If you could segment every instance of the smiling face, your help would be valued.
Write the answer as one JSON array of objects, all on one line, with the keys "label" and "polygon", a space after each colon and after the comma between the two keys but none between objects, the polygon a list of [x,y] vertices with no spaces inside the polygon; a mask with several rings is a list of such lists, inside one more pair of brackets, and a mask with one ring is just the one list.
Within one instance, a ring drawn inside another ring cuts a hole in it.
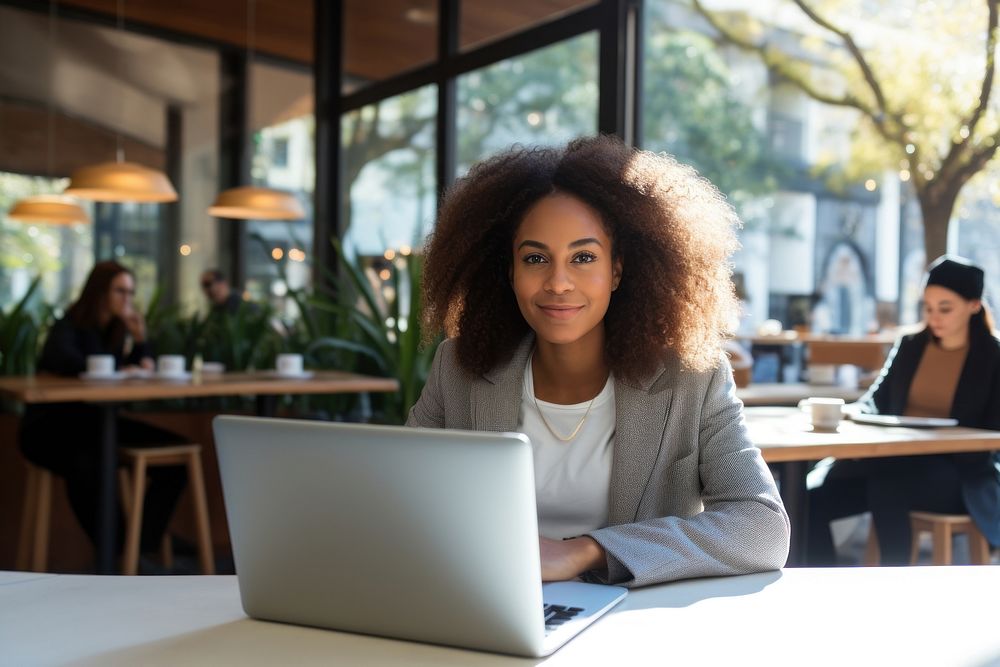
[{"label": "smiling face", "polygon": [[512,284],[521,313],[540,341],[556,345],[565,345],[596,337],[603,344],[603,320],[608,308],[612,291],[616,289],[621,276],[621,262],[613,257],[610,238],[598,213],[584,202],[570,195],[555,193],[542,199],[528,211],[514,235],[513,248]]},{"label": "smiling face", "polygon": [[953,347],[963,344],[968,341],[970,318],[981,309],[981,300],[967,300],[954,291],[938,285],[929,285],[924,289],[923,304],[923,313],[928,327],[933,335],[941,340],[946,347]]},{"label": "smiling face", "polygon": [[123,319],[131,312],[135,290],[133,276],[127,272],[122,271],[113,278],[110,284],[106,300],[107,310],[111,316]]}]

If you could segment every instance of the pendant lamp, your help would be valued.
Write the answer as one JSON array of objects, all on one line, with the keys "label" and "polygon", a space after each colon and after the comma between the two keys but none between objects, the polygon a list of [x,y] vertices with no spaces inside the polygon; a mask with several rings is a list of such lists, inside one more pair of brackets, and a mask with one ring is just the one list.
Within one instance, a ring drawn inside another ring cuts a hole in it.
[{"label": "pendant lamp", "polygon": [[[28,223],[73,224],[90,222],[89,216],[79,204],[70,197],[59,195],[37,195],[27,197],[17,201],[7,214],[8,218]],[[51,175],[53,171],[53,151],[54,147],[53,134],[54,115],[51,90],[48,95],[47,132],[47,174]],[[48,24],[49,37],[49,70],[55,70],[55,55],[56,7],[55,0],[50,0]]]},{"label": "pendant lamp", "polygon": [[7,214],[8,218],[30,223],[72,224],[77,223],[90,223],[90,218],[80,205],[70,197],[59,195],[38,195],[22,199],[15,203]]},{"label": "pendant lamp", "polygon": [[216,217],[238,219],[285,220],[292,220],[304,218],[306,212],[292,193],[264,187],[244,186],[226,190],[220,193],[208,210],[209,214]]},{"label": "pendant lamp", "polygon": [[[164,172],[137,164],[125,162],[120,132],[116,131],[116,160],[112,162],[100,163],[79,168],[71,174],[70,184],[64,192],[83,199],[107,202],[152,202],[161,203],[177,201],[178,195]],[[120,35],[124,35],[124,0],[117,0],[117,25]],[[119,69],[123,57],[118,53]]]},{"label": "pendant lamp", "polygon": [[[208,209],[210,215],[222,218],[252,220],[297,220],[305,217],[304,209],[292,193],[271,188],[256,186],[242,186],[225,190],[217,195],[216,199]],[[247,51],[247,71],[252,73],[254,26],[254,0],[247,0],[247,35],[246,39]]]},{"label": "pendant lamp", "polygon": [[162,203],[176,201],[178,196],[170,181],[163,172],[133,163],[120,161],[104,163],[82,167],[72,172],[70,184],[64,192],[83,199],[107,202],[157,202]]}]

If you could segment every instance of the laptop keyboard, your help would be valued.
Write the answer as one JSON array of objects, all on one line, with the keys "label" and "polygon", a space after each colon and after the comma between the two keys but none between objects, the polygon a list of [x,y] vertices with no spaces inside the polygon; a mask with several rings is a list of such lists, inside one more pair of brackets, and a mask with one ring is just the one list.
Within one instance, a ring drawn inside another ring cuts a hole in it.
[{"label": "laptop keyboard", "polygon": [[558,629],[562,624],[578,615],[583,609],[579,607],[569,607],[553,604],[543,604],[546,634]]}]

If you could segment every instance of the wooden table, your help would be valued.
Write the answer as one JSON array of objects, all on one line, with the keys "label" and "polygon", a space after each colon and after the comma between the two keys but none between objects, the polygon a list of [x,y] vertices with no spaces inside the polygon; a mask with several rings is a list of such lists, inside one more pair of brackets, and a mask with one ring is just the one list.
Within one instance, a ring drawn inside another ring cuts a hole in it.
[{"label": "wooden table", "polygon": [[792,524],[792,543],[789,564],[798,564],[803,557],[808,518],[808,505],[805,485],[809,462],[831,456],[839,458],[865,458],[1000,450],[1000,431],[956,427],[927,429],[867,425],[844,420],[836,432],[813,432],[806,413],[795,408],[773,407],[751,407],[744,410],[751,440],[761,449],[764,460],[780,467],[781,493]]},{"label": "wooden table", "polygon": [[127,401],[239,395],[255,395],[258,400],[258,411],[264,415],[273,412],[275,396],[292,394],[325,394],[359,392],[386,392],[399,390],[395,379],[365,376],[335,371],[321,371],[307,378],[280,378],[266,372],[248,373],[202,374],[200,380],[170,380],[153,377],[116,380],[92,380],[44,375],[0,378],[0,394],[26,404],[84,402],[96,404],[102,410],[101,467],[97,551],[97,567],[99,573],[113,573],[115,559],[115,472],[117,461],[116,411],[120,404]]},{"label": "wooden table", "polygon": [[1000,660],[1000,634],[996,628],[995,600],[1000,599],[999,567],[877,568],[792,569],[738,577],[691,580],[633,590],[619,606],[546,660],[540,661],[248,619],[241,609],[236,577],[112,577],[0,573],[0,665],[369,665],[485,667],[544,664],[548,667],[591,665],[717,665],[763,666],[888,665],[968,667],[994,665]]},{"label": "wooden table", "polygon": [[736,394],[743,402],[745,406],[796,406],[801,400],[811,397],[841,398],[848,402],[854,402],[863,395],[865,390],[854,387],[835,385],[814,385],[803,383],[753,383],[746,387],[736,389]]}]

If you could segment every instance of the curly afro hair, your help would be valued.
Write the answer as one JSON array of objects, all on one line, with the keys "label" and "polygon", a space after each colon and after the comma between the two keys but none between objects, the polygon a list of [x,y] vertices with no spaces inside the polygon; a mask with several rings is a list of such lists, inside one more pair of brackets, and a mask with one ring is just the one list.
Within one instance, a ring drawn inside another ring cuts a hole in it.
[{"label": "curly afro hair", "polygon": [[530,329],[519,309],[509,280],[515,231],[530,208],[541,199],[557,191],[575,196],[598,211],[612,241],[612,253],[623,262],[622,278],[605,315],[605,356],[614,374],[636,382],[673,354],[689,370],[702,371],[718,366],[723,343],[737,311],[729,258],[736,247],[735,231],[739,224],[736,213],[712,184],[670,156],[637,150],[610,136],[576,139],[563,148],[512,148],[477,164],[448,191],[441,205],[434,233],[428,238],[422,285],[427,336],[442,332],[455,337],[459,363],[470,373],[482,374],[507,359]]}]

